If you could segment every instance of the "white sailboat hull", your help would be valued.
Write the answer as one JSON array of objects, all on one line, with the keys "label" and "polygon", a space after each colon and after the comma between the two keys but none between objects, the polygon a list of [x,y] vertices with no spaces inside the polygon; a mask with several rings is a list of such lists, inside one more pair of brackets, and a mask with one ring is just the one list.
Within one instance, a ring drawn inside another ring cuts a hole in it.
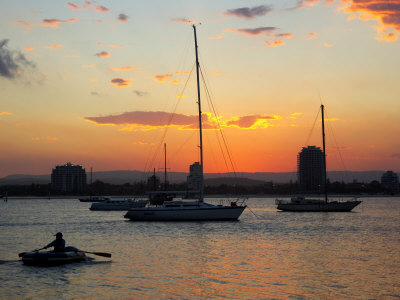
[{"label": "white sailboat hull", "polygon": [[246,207],[247,206],[229,206],[207,205],[202,205],[195,207],[156,207],[134,208],[129,209],[124,217],[134,221],[232,221],[238,219]]},{"label": "white sailboat hull", "polygon": [[362,202],[358,200],[347,201],[343,202],[334,201],[325,203],[324,201],[317,201],[313,200],[309,201],[305,199],[298,201],[300,200],[295,201],[295,200],[290,201],[278,200],[276,202],[278,210],[286,211],[301,212],[348,212]]}]

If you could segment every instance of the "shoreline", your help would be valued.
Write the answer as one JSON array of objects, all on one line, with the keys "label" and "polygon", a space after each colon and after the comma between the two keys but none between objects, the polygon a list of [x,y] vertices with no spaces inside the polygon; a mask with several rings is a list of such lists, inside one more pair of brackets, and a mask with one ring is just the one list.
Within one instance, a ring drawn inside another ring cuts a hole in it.
[{"label": "shoreline", "polygon": [[[280,194],[278,195],[272,194],[254,195],[250,194],[248,195],[205,195],[205,198],[215,199],[216,198],[227,198],[231,199],[236,198],[290,198],[297,195],[292,195]],[[7,200],[37,200],[47,199],[49,200],[56,199],[54,200],[65,199],[74,199],[79,200],[79,198],[89,197],[87,196],[75,196],[67,195],[65,196],[50,196],[52,197],[44,196],[11,196],[7,197]],[[377,197],[382,198],[400,198],[400,194],[394,195],[366,195],[338,194],[329,195],[329,198],[375,198]],[[117,198],[119,199],[124,198],[143,198],[143,195],[134,196],[122,195],[117,195],[108,197],[112,198]],[[307,194],[302,196],[310,198],[322,198],[324,195],[317,195]],[[2,198],[3,202],[7,202],[6,198]]]}]

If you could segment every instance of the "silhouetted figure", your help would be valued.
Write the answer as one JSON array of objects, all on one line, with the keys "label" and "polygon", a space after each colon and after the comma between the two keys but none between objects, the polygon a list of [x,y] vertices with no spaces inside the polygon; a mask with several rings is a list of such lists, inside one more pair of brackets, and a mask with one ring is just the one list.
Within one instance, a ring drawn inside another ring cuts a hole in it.
[{"label": "silhouetted figure", "polygon": [[59,232],[55,235],[56,237],[57,238],[42,249],[45,249],[50,247],[54,247],[54,252],[61,252],[65,251],[65,240],[62,238],[63,236],[61,232]]}]

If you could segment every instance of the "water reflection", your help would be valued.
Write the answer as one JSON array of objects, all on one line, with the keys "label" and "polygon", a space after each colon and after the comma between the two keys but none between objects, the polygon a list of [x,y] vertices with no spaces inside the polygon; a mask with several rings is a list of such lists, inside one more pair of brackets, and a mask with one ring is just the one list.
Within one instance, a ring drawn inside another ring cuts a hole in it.
[{"label": "water reflection", "polygon": [[[376,298],[400,297],[400,287],[397,279],[400,275],[400,263],[398,253],[400,246],[400,199],[365,199],[363,207],[353,213],[278,213],[273,203],[274,199],[250,199],[248,203],[257,217],[248,211],[244,212],[239,222],[196,222],[190,223],[126,222],[121,212],[90,212],[87,205],[71,200],[31,200],[9,201],[6,206],[0,204],[0,298],[23,298],[40,299],[69,298],[108,299],[112,298],[169,299],[273,299],[291,298],[297,299]],[[112,252],[112,260],[90,255],[87,262],[49,268],[26,267],[16,260],[17,253],[33,249],[47,242],[50,235],[62,230],[68,244],[87,251]],[[52,215],[54,219],[48,220],[47,215]]]}]

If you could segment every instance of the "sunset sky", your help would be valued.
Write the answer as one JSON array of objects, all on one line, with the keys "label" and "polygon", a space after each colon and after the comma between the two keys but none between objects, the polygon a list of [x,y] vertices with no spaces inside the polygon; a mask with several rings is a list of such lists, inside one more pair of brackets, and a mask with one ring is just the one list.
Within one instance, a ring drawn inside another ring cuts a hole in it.
[{"label": "sunset sky", "polygon": [[[163,144],[167,143],[168,171],[188,172],[189,165],[199,160],[193,38],[192,24],[196,24],[202,72],[207,83],[207,90],[201,89],[204,124],[205,172],[232,172],[230,158],[221,156],[221,148],[227,143],[235,170],[239,172],[296,172],[297,154],[306,145],[321,146],[321,123],[317,116],[322,100],[326,108],[328,170],[392,170],[400,173],[400,0],[269,0],[263,1],[221,0],[88,1],[0,0],[0,128],[0,177],[12,174],[49,174],[54,166],[68,162],[82,165],[87,171],[128,170],[146,171],[163,168]],[[222,127],[225,139],[217,139],[216,123]],[[207,94],[211,95],[216,115],[208,100]]]}]

